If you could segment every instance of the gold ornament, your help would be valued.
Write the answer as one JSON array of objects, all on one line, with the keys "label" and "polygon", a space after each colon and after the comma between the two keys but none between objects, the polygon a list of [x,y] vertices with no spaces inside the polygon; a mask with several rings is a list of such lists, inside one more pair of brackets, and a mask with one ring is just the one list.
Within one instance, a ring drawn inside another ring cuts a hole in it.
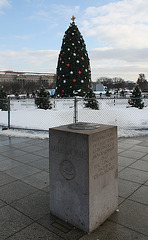
[{"label": "gold ornament", "polygon": [[71,20],[74,22],[76,18],[73,16],[72,16]]}]

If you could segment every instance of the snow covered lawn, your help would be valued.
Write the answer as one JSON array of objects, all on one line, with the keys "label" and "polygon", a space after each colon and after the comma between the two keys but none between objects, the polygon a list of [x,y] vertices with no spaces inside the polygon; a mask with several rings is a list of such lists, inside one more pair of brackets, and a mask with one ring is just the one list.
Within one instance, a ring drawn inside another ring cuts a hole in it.
[{"label": "snow covered lawn", "polygon": [[[111,104],[111,101],[106,101],[104,100],[99,103],[100,110],[94,110],[83,108],[83,105],[80,101],[78,109],[78,121],[83,122],[90,122],[104,124],[114,125],[118,126],[118,137],[125,137],[143,135],[148,134],[148,106],[143,109],[130,108],[126,108],[126,105],[121,102],[115,105]],[[11,107],[11,126],[17,128],[33,129],[44,130],[48,130],[49,128],[61,125],[70,124],[74,122],[74,115],[73,100],[69,101],[64,101],[64,104],[60,101],[57,103],[55,109],[47,110],[36,109],[34,106],[28,103],[22,107],[21,102],[15,102]],[[48,138],[48,132],[24,131],[23,130],[19,131],[10,129],[4,131],[0,130],[0,134],[5,135],[21,136],[45,138]],[[7,125],[8,119],[8,113],[0,110],[0,125]]]}]

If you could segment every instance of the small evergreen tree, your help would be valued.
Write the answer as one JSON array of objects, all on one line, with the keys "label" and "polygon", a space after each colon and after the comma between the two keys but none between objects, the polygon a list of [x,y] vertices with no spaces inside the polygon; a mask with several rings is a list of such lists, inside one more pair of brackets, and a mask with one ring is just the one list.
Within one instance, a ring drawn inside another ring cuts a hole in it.
[{"label": "small evergreen tree", "polygon": [[145,74],[141,73],[140,73],[137,81],[137,85],[139,86],[142,91],[147,90],[148,90],[148,83],[146,79]]},{"label": "small evergreen tree", "polygon": [[120,96],[124,97],[125,95],[125,93],[123,89],[120,93]]},{"label": "small evergreen tree", "polygon": [[110,97],[111,93],[110,94],[109,90],[106,91],[106,96],[109,97]]},{"label": "small evergreen tree", "polygon": [[130,100],[127,102],[133,107],[135,107],[141,109],[144,107],[144,102],[142,102],[142,96],[140,88],[137,86],[136,86],[133,91],[131,97],[130,95]]},{"label": "small evergreen tree", "polygon": [[86,46],[84,42],[84,40],[77,26],[76,26],[74,21],[75,19],[76,18],[72,17],[72,22],[69,27],[66,31],[63,40],[58,60],[57,69],[56,91],[56,96],[63,97],[84,96],[87,92],[90,87],[91,83],[91,76],[90,65],[87,51],[86,50]]},{"label": "small evergreen tree", "polygon": [[84,100],[85,102],[85,107],[97,110],[99,109],[98,103],[96,98],[95,94],[91,88],[90,88],[85,96]]},{"label": "small evergreen tree", "polygon": [[8,106],[7,95],[3,87],[1,87],[0,92],[0,109],[4,110],[2,111],[7,111],[8,110]]},{"label": "small evergreen tree", "polygon": [[43,88],[43,85],[37,93],[37,97],[35,99],[35,104],[36,104],[38,108],[43,109],[51,109],[52,107],[51,103],[50,102],[50,95],[47,91],[46,93],[44,86]]}]

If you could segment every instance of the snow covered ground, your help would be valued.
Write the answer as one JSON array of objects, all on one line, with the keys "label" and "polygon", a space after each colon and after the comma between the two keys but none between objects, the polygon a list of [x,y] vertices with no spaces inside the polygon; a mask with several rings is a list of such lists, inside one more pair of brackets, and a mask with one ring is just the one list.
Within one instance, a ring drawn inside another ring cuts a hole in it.
[{"label": "snow covered ground", "polygon": [[[4,130],[0,129],[0,134],[10,136],[21,136],[35,138],[48,138],[48,130],[49,128],[61,125],[70,124],[74,122],[74,100],[60,100],[53,102],[54,108],[50,110],[45,110],[37,109],[34,104],[32,99],[26,99],[24,100],[15,100],[11,101],[11,127],[29,129],[43,130],[44,131],[22,130]],[[114,107],[114,99],[99,99],[99,110],[95,110],[87,109],[83,107],[83,101],[79,101],[78,106],[78,121],[83,122],[90,122],[104,124],[114,125],[118,126],[118,137],[130,137],[135,136],[144,135],[148,134],[148,104],[145,102],[146,107],[143,109],[127,108],[127,99],[117,99]],[[0,125],[3,126],[8,124],[8,113],[0,110]]]}]

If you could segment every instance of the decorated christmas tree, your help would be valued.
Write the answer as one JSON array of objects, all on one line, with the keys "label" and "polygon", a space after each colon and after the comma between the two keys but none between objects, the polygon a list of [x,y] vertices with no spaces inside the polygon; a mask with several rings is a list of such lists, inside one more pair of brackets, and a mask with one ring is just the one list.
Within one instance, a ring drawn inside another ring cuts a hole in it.
[{"label": "decorated christmas tree", "polygon": [[64,35],[62,44],[61,49],[58,60],[57,69],[56,93],[56,96],[61,97],[85,96],[90,87],[91,76],[90,65],[87,51],[86,50],[86,46],[84,42],[84,40],[78,28],[75,24],[75,17],[73,16],[71,20],[72,20],[72,22],[67,30]]},{"label": "decorated christmas tree", "polygon": [[127,102],[133,107],[135,107],[141,109],[144,107],[144,102],[142,100],[142,96],[140,88],[137,86],[136,86],[133,91],[131,97],[130,95],[130,100]]}]

